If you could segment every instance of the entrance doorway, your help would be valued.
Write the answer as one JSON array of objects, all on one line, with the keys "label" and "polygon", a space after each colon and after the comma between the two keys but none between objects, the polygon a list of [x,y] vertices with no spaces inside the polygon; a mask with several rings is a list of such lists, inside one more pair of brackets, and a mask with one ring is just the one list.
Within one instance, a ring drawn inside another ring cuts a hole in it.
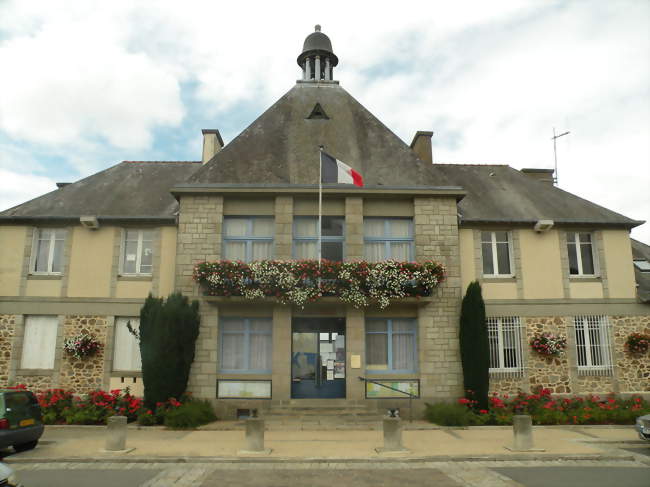
[{"label": "entrance doorway", "polygon": [[292,322],[292,371],[291,394],[292,398],[345,398],[345,318],[294,318]]}]

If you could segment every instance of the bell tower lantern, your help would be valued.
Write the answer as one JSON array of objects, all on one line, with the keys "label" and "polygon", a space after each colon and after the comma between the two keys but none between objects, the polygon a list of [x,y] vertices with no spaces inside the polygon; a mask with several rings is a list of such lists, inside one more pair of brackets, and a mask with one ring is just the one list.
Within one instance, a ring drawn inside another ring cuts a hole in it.
[{"label": "bell tower lantern", "polygon": [[333,80],[333,69],[338,63],[338,58],[333,52],[331,42],[328,36],[321,32],[321,26],[316,24],[314,32],[307,36],[304,42],[302,53],[297,58],[298,65],[302,68],[304,81],[312,81],[317,82]]}]

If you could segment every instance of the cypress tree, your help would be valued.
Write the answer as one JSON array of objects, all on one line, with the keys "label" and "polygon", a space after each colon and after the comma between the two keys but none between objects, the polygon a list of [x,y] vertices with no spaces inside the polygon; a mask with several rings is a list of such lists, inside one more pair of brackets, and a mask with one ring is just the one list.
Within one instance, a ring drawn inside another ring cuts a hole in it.
[{"label": "cypress tree", "polygon": [[488,409],[489,375],[489,346],[484,302],[482,296],[481,287],[478,281],[473,281],[468,287],[462,302],[460,321],[460,331],[459,338],[465,391],[472,391],[472,398],[477,401],[476,409]]},{"label": "cypress tree", "polygon": [[140,329],[139,333],[145,404],[151,409],[155,408],[156,403],[165,401],[171,397],[179,398],[186,390],[190,369],[195,353],[195,343],[198,336],[200,320],[197,301],[189,302],[188,298],[179,293],[173,293],[165,300],[149,295],[140,311]]}]

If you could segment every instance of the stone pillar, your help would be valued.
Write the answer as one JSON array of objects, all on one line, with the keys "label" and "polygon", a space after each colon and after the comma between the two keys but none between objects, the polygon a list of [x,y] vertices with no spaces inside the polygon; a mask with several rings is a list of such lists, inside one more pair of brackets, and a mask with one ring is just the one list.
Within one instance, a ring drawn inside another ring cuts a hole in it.
[{"label": "stone pillar", "polygon": [[292,258],[293,218],[293,196],[275,196],[275,213],[274,258],[282,260],[288,260]]},{"label": "stone pillar", "polygon": [[292,344],[291,325],[291,307],[283,305],[275,305],[273,309],[273,328],[272,337],[273,343],[272,376],[273,400],[289,400],[291,395],[291,348]]},{"label": "stone pillar", "polygon": [[219,346],[218,339],[218,332],[219,312],[218,307],[211,303],[204,301],[200,301],[200,306],[201,322],[199,328],[199,334],[196,341],[195,348],[195,356],[190,371],[187,389],[196,397],[212,400],[216,399],[216,379],[218,364],[218,352]]},{"label": "stone pillar", "polygon": [[303,80],[307,80],[307,72],[308,60],[305,60],[302,67],[303,69]]},{"label": "stone pillar", "polygon": [[[364,369],[365,359],[364,355],[365,345],[365,335],[364,312],[349,305],[346,307],[346,332],[345,336],[346,342],[346,396],[348,400],[355,400],[360,401],[365,400],[365,383],[357,378],[364,375]],[[352,369],[352,356],[359,356],[360,368]]]},{"label": "stone pillar", "polygon": [[126,416],[112,416],[107,419],[107,433],[105,445],[105,450],[109,452],[123,451],[126,450],[127,422]]},{"label": "stone pillar", "polygon": [[408,450],[402,445],[402,435],[401,422],[400,418],[392,417],[385,417],[383,420],[383,430],[384,444],[383,448],[376,449],[377,453],[388,452],[404,452]]},{"label": "stone pillar", "polygon": [[318,55],[316,56],[315,57],[315,80],[320,81],[321,77],[320,60],[320,56]]},{"label": "stone pillar", "polygon": [[246,449],[238,453],[245,454],[269,454],[272,450],[264,448],[264,431],[265,427],[264,422],[261,418],[248,418],[246,422],[245,439],[246,437]]},{"label": "stone pillar", "polygon": [[532,418],[528,415],[513,415],[513,431],[514,439],[512,448],[507,448],[512,451],[545,451],[542,449],[535,449],[534,445],[532,429]]},{"label": "stone pillar", "polygon": [[363,223],[363,198],[359,197],[346,197],[345,202],[345,237],[345,259],[349,261],[356,260],[362,260],[364,256]]},{"label": "stone pillar", "polygon": [[331,58],[327,57],[325,59],[325,79],[326,81],[330,81],[331,79],[331,72],[330,59]]},{"label": "stone pillar", "polygon": [[305,72],[306,79],[309,80],[311,79],[311,62],[309,56],[305,61],[306,65]]}]

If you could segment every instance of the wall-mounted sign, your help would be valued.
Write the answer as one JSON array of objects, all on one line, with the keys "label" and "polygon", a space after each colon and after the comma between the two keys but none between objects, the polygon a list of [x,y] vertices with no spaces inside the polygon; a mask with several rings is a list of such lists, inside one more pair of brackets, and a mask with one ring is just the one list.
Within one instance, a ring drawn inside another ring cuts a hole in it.
[{"label": "wall-mounted sign", "polygon": [[224,399],[232,398],[245,399],[270,399],[272,382],[269,380],[261,380],[257,381],[251,380],[247,381],[231,380],[217,380],[217,398]]},{"label": "wall-mounted sign", "polygon": [[350,359],[350,367],[353,369],[357,369],[361,368],[361,359],[360,355],[351,354]]},{"label": "wall-mounted sign", "polygon": [[[410,395],[403,393],[404,392],[414,395],[415,397],[419,397],[419,380],[400,380],[396,381],[386,380],[377,380],[378,384],[366,381],[366,398],[401,398],[408,399]],[[383,387],[379,384],[382,384],[389,387]]]}]

